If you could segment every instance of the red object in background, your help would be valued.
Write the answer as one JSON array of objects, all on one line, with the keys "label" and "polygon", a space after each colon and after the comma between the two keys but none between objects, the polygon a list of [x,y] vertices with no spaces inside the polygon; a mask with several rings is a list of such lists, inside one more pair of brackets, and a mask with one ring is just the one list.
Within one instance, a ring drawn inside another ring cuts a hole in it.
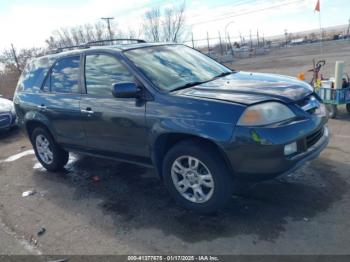
[{"label": "red object in background", "polygon": [[318,0],[316,6],[315,5],[315,10],[313,11],[317,11],[320,12],[320,0]]}]

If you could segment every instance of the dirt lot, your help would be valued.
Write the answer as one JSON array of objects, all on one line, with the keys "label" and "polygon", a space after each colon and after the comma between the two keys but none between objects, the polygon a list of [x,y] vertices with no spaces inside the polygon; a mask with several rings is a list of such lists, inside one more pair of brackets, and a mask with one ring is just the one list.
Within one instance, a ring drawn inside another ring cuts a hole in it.
[{"label": "dirt lot", "polygon": [[[258,184],[232,197],[232,202],[226,210],[211,216],[201,216],[177,207],[166,192],[160,181],[156,178],[153,170],[115,162],[92,158],[72,155],[66,170],[58,174],[48,173],[40,167],[31,150],[31,146],[25,136],[17,130],[0,135],[0,254],[194,254],[206,253],[213,254],[348,254],[350,239],[350,117],[342,107],[337,120],[330,120],[329,125],[332,136],[330,144],[320,157],[293,174],[285,177]],[[319,51],[309,46],[277,51],[267,56],[241,60],[234,65],[235,68],[269,72],[286,73],[293,76],[300,71],[297,67],[308,68],[314,53]],[[339,43],[342,47],[331,51],[327,49],[327,59],[331,60],[329,72],[335,60],[341,58],[350,64],[350,46]],[[35,190],[36,194],[22,198],[22,191]],[[47,229],[41,236],[37,235],[41,228]],[[280,54],[284,55],[283,60],[279,60]],[[100,178],[96,182],[95,175]]]},{"label": "dirt lot", "polygon": [[304,72],[307,79],[312,78],[312,73],[307,73],[308,69],[312,69],[313,64],[312,61],[314,57],[316,61],[321,60],[326,60],[326,64],[321,72],[326,79],[334,75],[335,63],[337,61],[344,61],[346,65],[344,71],[350,74],[350,39],[348,40],[344,40],[324,42],[323,45],[323,54],[322,56],[320,45],[319,43],[305,45],[301,45],[287,48],[272,49],[270,53],[266,55],[243,59],[239,59],[229,66],[237,70],[267,72],[288,75],[295,77],[300,73]]}]

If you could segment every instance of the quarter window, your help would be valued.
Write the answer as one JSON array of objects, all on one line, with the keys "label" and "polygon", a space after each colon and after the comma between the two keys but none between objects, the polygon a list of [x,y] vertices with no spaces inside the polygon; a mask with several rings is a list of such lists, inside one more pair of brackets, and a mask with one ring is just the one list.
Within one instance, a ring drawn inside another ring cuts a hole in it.
[{"label": "quarter window", "polygon": [[79,56],[69,57],[58,60],[52,70],[50,82],[51,82],[51,91],[58,93],[79,93],[79,80],[80,62],[80,58]]},{"label": "quarter window", "polygon": [[30,92],[38,92],[49,69],[52,64],[52,61],[51,61],[46,57],[43,58],[35,59],[26,66],[19,80],[17,90],[21,91]]},{"label": "quarter window", "polygon": [[107,55],[99,54],[94,55],[86,55],[85,72],[85,80],[87,92],[88,94],[107,97],[112,95],[111,91],[113,84],[121,82],[133,82],[134,80],[133,75],[115,58],[111,56]]}]

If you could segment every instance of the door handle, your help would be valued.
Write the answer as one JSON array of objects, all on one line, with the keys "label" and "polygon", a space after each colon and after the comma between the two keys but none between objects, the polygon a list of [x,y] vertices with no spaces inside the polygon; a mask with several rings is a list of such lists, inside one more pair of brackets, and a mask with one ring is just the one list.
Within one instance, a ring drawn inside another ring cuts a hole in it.
[{"label": "door handle", "polygon": [[42,104],[42,105],[37,106],[38,109],[43,111],[47,109],[47,107],[46,106]]},{"label": "door handle", "polygon": [[95,111],[93,111],[89,108],[85,109],[86,110],[82,109],[81,112],[82,113],[90,115],[95,113],[93,112]]}]

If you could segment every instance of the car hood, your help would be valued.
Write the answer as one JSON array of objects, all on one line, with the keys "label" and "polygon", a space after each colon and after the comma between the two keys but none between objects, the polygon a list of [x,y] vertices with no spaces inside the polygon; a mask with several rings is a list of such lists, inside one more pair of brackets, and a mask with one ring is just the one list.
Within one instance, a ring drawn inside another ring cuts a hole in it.
[{"label": "car hood", "polygon": [[0,113],[13,111],[14,106],[12,101],[7,99],[1,98],[0,99]]},{"label": "car hood", "polygon": [[313,92],[311,86],[305,82],[298,80],[295,78],[281,75],[243,72],[235,72],[227,76],[189,88],[178,91],[176,95],[220,100],[239,103],[248,105],[251,104],[271,100],[281,100],[287,103],[300,100]]}]

